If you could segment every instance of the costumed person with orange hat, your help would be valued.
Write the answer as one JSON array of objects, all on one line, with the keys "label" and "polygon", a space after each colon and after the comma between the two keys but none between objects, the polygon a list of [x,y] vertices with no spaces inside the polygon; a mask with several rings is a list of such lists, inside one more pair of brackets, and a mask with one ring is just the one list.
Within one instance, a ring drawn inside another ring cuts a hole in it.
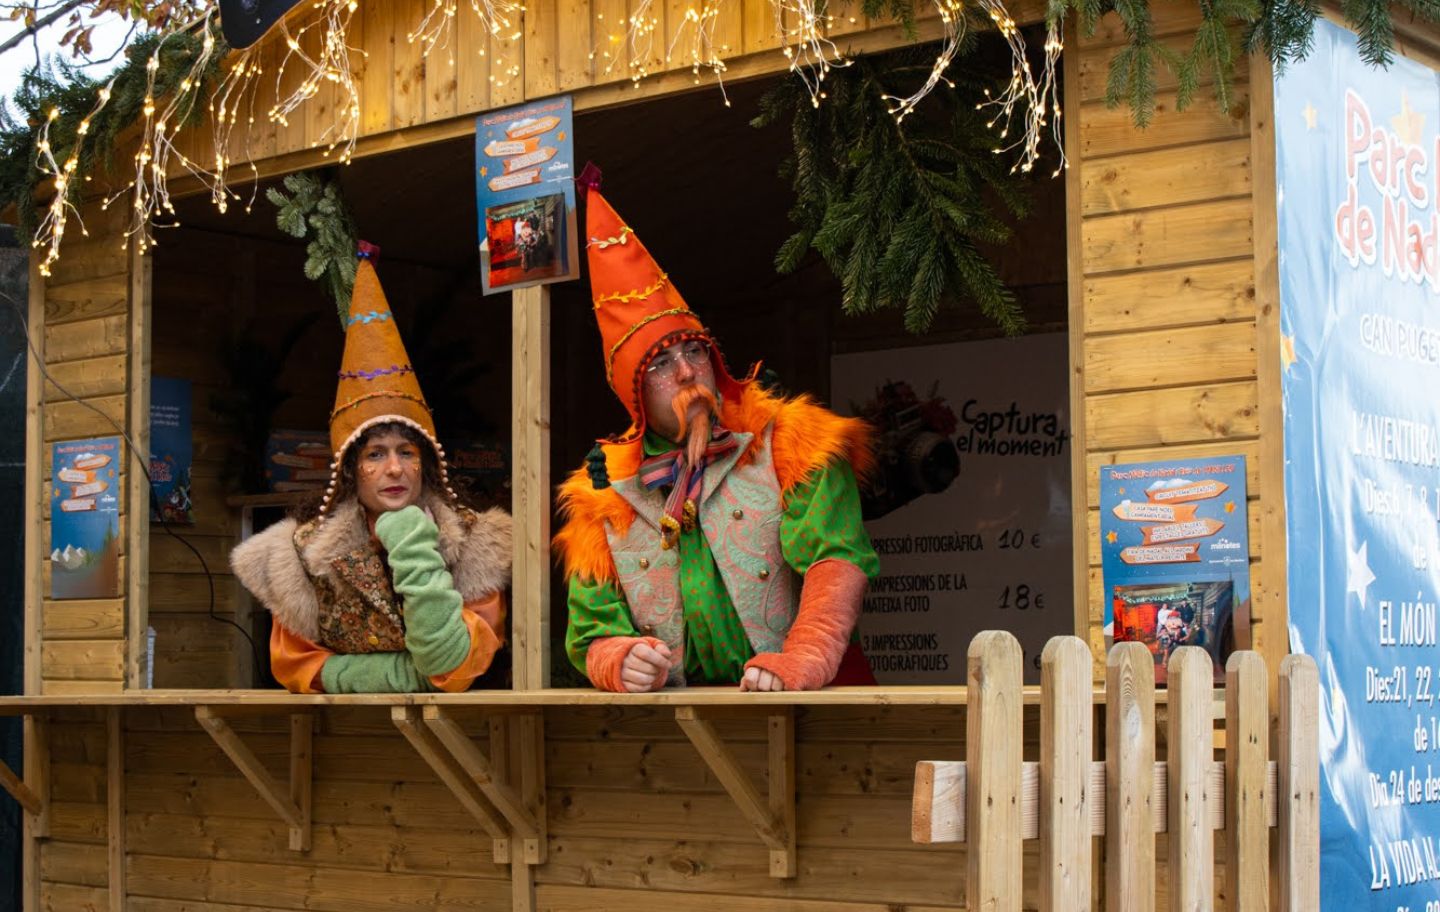
[{"label": "costumed person with orange hat", "polygon": [[505,601],[511,562],[511,518],[498,508],[480,514],[458,503],[430,414],[372,264],[378,249],[363,243],[347,321],[345,348],[330,429],[333,454],[331,484],[310,520],[285,519],[236,547],[230,557],[235,575],[272,614],[271,667],[277,680],[294,693],[464,691],[490,666],[503,641]]},{"label": "costumed person with orange hat", "polygon": [[808,690],[830,685],[875,683],[853,635],[868,582],[878,571],[878,560],[862,523],[857,481],[872,465],[868,425],[858,419],[840,417],[804,397],[779,399],[750,378],[734,379],[717,344],[640,241],[598,192],[598,173],[589,165],[580,180],[588,188],[587,237],[593,303],[603,338],[606,377],[633,421],[625,434],[601,442],[561,489],[558,502],[566,523],[554,539],[568,578],[567,656],[598,689],[644,693],[669,686],[739,684],[743,691]]}]

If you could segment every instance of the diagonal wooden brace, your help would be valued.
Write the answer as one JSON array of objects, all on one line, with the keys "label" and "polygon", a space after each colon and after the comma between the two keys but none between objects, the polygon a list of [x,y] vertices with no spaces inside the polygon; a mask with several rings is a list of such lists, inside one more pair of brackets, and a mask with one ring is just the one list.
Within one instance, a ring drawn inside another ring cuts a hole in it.
[{"label": "diagonal wooden brace", "polygon": [[793,707],[784,707],[782,711],[768,711],[768,795],[762,795],[715,729],[712,721],[703,717],[698,707],[683,706],[676,709],[677,723],[770,851],[770,873],[772,877],[789,878],[797,874],[795,819],[794,732]]},{"label": "diagonal wooden brace", "polygon": [[292,713],[290,723],[291,747],[289,788],[283,788],[233,730],[215,707],[201,705],[196,707],[195,714],[198,722],[270,806],[290,827],[290,849],[294,851],[309,851],[311,844],[313,741],[312,719],[308,713]]},{"label": "diagonal wooden brace", "polygon": [[34,817],[40,816],[44,807],[43,798],[33,790],[6,764],[0,759],[0,786],[14,798],[28,814]]},{"label": "diagonal wooden brace", "polygon": [[[423,722],[445,746],[466,774],[508,822],[514,836],[522,840],[521,859],[528,864],[544,863],[546,846],[544,825],[541,819],[544,805],[526,801],[524,796],[500,771],[501,762],[492,763],[464,730],[443,707],[432,705],[423,708]],[[522,754],[531,757],[530,768],[518,771],[523,775],[529,775],[537,782],[544,782],[534,764],[543,765],[543,746],[539,754],[526,749],[532,738],[521,741]],[[534,735],[539,733],[538,720],[528,721],[522,716],[517,720]],[[543,785],[538,793],[543,795]]]},{"label": "diagonal wooden brace", "polygon": [[416,707],[397,707],[392,708],[392,722],[453,795],[492,838],[494,859],[497,864],[509,864],[511,859],[509,825],[479,789],[474,781],[422,720],[421,711]]}]

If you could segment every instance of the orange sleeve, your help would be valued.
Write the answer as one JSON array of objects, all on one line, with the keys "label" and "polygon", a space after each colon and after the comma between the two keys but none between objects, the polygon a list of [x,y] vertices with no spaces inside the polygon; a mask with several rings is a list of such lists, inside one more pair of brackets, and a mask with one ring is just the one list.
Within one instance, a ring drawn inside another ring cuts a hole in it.
[{"label": "orange sleeve", "polygon": [[289,630],[276,621],[272,626],[270,642],[271,670],[276,680],[292,693],[315,694],[324,692],[321,682],[321,669],[327,659],[334,653]]},{"label": "orange sleeve", "polygon": [[468,689],[476,678],[488,670],[495,655],[503,644],[503,634],[506,605],[503,593],[498,591],[488,597],[465,603],[462,607],[462,615],[470,635],[470,651],[461,664],[447,674],[430,676],[429,681],[442,692],[462,692]]}]

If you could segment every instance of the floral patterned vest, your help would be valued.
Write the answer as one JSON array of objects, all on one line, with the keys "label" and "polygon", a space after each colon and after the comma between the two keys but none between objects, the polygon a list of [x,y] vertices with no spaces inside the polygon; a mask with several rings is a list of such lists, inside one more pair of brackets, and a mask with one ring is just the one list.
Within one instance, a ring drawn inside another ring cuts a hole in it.
[{"label": "floral patterned vest", "polygon": [[[779,652],[798,608],[798,577],[784,560],[779,536],[784,502],[772,461],[771,426],[766,426],[756,457],[746,465],[738,464],[755,435],[736,431],[737,448],[706,469],[699,508],[699,522],[723,582],[755,652]],[[614,488],[638,514],[623,537],[607,524],[606,531],[617,574],[637,630],[666,642],[676,659],[667,682],[668,686],[684,685],[684,609],[680,591],[679,548],[663,549],[659,523],[665,500],[660,490],[645,490],[637,476],[613,482]]]}]

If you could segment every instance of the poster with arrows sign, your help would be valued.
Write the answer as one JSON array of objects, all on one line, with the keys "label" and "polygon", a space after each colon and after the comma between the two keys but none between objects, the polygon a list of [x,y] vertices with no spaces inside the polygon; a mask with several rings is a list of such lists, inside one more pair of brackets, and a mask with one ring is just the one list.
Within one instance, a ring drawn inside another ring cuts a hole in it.
[{"label": "poster with arrows sign", "polygon": [[1218,679],[1223,676],[1223,661],[1234,648],[1237,635],[1247,635],[1250,595],[1245,463],[1243,456],[1106,466],[1101,468],[1100,548],[1105,598],[1105,633],[1107,641],[1140,641],[1154,654],[1157,682],[1165,682],[1165,667],[1171,653],[1182,645],[1198,645],[1210,652]]}]

